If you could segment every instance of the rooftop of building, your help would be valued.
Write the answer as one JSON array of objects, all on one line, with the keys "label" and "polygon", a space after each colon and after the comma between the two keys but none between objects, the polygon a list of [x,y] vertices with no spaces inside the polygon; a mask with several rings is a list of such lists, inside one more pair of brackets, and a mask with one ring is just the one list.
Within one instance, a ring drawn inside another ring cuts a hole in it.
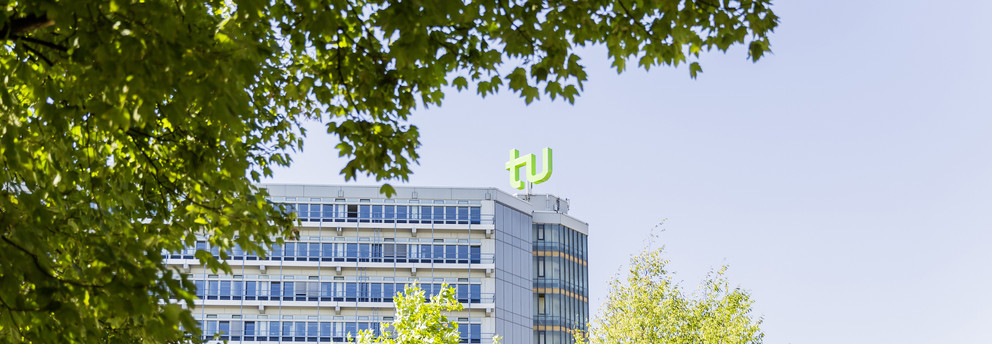
[{"label": "rooftop of building", "polygon": [[[390,199],[403,200],[453,200],[486,201],[491,200],[525,213],[545,219],[558,218],[560,223],[570,223],[572,227],[583,232],[587,231],[588,224],[568,215],[569,203],[568,199],[548,194],[511,194],[494,187],[435,187],[413,186],[394,186],[396,193]],[[387,197],[379,192],[381,186],[375,185],[335,185],[280,183],[262,183],[261,187],[267,189],[270,195],[275,198],[284,197],[351,199],[383,199]]]}]

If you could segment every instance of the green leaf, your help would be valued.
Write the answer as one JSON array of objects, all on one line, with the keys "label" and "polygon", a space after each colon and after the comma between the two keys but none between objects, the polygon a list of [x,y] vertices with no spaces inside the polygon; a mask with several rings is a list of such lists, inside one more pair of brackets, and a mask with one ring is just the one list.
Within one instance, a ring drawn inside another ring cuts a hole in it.
[{"label": "green leaf", "polygon": [[453,79],[452,85],[456,87],[456,89],[460,91],[464,89],[468,88],[468,83],[465,77],[460,76]]},{"label": "green leaf", "polygon": [[383,184],[380,188],[379,192],[389,198],[390,198],[397,193],[396,192],[394,188],[389,184]]},{"label": "green leaf", "polygon": [[702,73],[702,69],[698,62],[692,62],[689,67],[690,73],[691,78],[695,79],[697,77],[698,73]]}]

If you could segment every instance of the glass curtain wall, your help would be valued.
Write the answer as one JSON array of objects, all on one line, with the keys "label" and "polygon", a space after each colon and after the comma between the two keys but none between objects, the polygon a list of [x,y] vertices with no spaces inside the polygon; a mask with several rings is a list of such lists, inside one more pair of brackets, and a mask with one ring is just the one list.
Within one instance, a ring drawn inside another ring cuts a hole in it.
[{"label": "glass curtain wall", "polygon": [[534,224],[533,242],[534,258],[534,323],[536,344],[574,344],[573,330],[585,331],[588,320],[589,309],[588,302],[588,275],[587,236],[568,227],[557,224]]}]

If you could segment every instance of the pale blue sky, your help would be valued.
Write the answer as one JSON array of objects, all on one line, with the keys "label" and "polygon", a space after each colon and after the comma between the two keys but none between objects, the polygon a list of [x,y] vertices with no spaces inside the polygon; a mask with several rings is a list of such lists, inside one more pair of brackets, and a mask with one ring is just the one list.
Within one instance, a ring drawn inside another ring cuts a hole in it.
[{"label": "pale blue sky", "polygon": [[[503,165],[512,147],[528,154],[548,145],[555,149],[555,173],[549,182],[535,186],[535,191],[571,198],[571,214],[590,223],[590,278],[593,309],[605,298],[607,280],[640,248],[654,225],[667,217],[662,240],[673,268],[689,289],[710,269],[729,263],[731,281],[751,291],[757,312],[763,316],[767,343],[920,343],[989,342],[992,319],[992,89],[992,1],[779,1],[774,8],[783,20],[772,40],[774,54],[752,65],[742,49],[704,56],[702,76],[692,81],[686,69],[633,70],[619,76],[609,68],[603,49],[589,49],[582,56],[591,78],[575,106],[546,99],[528,106],[511,94],[481,99],[471,93],[449,93],[443,106],[417,112],[412,120],[422,131],[421,162],[408,184],[431,186],[495,186],[511,192]],[[273,182],[342,184],[335,143],[316,126],[293,167],[277,171]]]}]

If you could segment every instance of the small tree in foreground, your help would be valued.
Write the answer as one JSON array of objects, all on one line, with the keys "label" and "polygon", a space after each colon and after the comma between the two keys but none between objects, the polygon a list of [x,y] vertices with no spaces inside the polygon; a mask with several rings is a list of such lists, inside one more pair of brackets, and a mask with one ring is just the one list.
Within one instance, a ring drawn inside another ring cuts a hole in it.
[{"label": "small tree in foreground", "polygon": [[601,309],[601,313],[591,324],[589,333],[576,336],[578,344],[635,343],[761,343],[764,336],[759,327],[762,320],[753,316],[751,306],[753,302],[748,293],[738,287],[731,287],[725,276],[726,266],[708,275],[701,285],[698,294],[686,295],[678,284],[673,281],[673,274],[665,268],[669,261],[662,258],[662,248],[648,250],[632,258],[628,276],[623,280],[616,278],[611,283],[608,298]]},{"label": "small tree in foreground", "polygon": [[[459,344],[460,338],[457,323],[449,320],[442,312],[458,311],[464,308],[454,296],[456,290],[444,284],[437,295],[432,296],[429,302],[425,302],[425,292],[416,283],[406,286],[404,292],[394,297],[395,316],[392,324],[384,323],[382,332],[377,336],[370,330],[364,330],[358,333],[357,344],[419,344],[424,343],[447,344]],[[494,335],[493,344],[499,344],[499,337]]]}]

